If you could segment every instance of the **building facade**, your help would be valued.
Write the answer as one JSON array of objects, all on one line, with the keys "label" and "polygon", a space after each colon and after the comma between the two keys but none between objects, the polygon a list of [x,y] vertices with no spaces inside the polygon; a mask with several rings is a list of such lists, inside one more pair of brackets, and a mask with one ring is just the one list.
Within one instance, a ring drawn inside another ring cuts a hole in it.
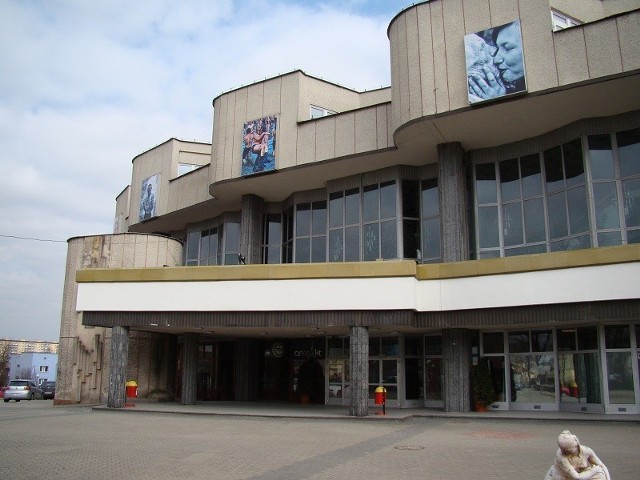
[{"label": "building facade", "polygon": [[[310,402],[343,405],[355,416],[367,415],[378,385],[387,388],[387,406],[473,410],[471,373],[482,356],[489,361],[495,396],[494,409],[640,413],[640,89],[639,6],[636,1],[434,0],[407,7],[389,22],[391,87],[361,93],[294,71],[216,96],[211,145],[172,139],[134,158],[131,184],[117,197],[115,233],[70,239],[62,313],[57,403],[102,401],[113,407],[123,407],[125,381],[136,380],[140,396],[187,403],[220,400]],[[572,20],[561,30],[559,17]]]},{"label": "building facade", "polygon": [[9,374],[8,379],[31,379],[39,385],[46,381],[56,381],[58,362],[58,355],[54,353],[44,352],[28,352],[30,353],[11,354],[9,358]]}]

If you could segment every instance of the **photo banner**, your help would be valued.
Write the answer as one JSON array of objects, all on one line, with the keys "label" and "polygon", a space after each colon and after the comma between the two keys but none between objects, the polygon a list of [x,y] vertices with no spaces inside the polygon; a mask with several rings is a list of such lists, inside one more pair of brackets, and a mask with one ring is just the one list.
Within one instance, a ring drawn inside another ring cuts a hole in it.
[{"label": "photo banner", "polygon": [[467,77],[468,99],[471,104],[498,99],[505,96],[527,91],[520,21],[516,21],[470,34],[464,36]]},{"label": "photo banner", "polygon": [[276,150],[277,116],[269,116],[244,123],[242,135],[242,168],[241,175],[245,176],[274,170],[276,162]]}]

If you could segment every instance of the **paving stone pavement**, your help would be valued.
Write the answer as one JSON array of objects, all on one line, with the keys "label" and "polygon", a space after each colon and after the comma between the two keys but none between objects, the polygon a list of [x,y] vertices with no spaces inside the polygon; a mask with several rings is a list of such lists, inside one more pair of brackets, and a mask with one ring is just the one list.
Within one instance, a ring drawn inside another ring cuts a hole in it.
[{"label": "paving stone pavement", "polygon": [[139,411],[133,414],[124,410],[98,410],[83,406],[53,407],[51,400],[0,404],[0,429],[3,441],[0,450],[0,470],[2,478],[103,479],[240,479],[263,480],[303,479],[446,479],[479,478],[513,480],[542,479],[555,454],[555,439],[562,429],[570,429],[606,463],[614,480],[638,478],[640,462],[637,452],[640,439],[640,423],[608,421],[500,419],[496,420],[468,417],[393,418],[378,421],[350,418],[318,418],[184,414]]}]

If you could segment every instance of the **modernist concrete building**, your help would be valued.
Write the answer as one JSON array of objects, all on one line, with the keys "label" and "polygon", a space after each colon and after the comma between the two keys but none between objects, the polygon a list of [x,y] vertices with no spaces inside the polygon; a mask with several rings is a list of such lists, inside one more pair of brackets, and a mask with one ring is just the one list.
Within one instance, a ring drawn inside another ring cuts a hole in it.
[{"label": "modernist concrete building", "polygon": [[117,197],[115,234],[69,239],[56,402],[105,402],[114,408],[124,405],[124,381],[136,380],[139,396],[188,403],[214,400],[311,402],[344,405],[353,416],[367,415],[379,384],[387,388],[389,406],[473,410],[471,372],[481,356],[489,359],[497,409],[625,413],[640,413],[640,6],[636,0],[433,0],[412,5],[389,21],[391,87],[361,93],[295,71],[221,94],[215,98],[212,145],[170,140],[134,158],[131,184]]}]

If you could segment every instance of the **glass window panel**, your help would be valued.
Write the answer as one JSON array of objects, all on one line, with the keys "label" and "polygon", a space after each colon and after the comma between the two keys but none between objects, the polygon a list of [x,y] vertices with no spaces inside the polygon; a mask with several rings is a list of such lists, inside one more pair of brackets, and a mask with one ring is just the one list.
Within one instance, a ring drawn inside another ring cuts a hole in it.
[{"label": "glass window panel", "polygon": [[312,207],[312,234],[316,235],[320,235],[326,233],[327,227],[327,210],[325,200],[320,202],[313,202]]},{"label": "glass window panel", "polygon": [[397,210],[396,185],[395,181],[391,181],[380,184],[380,219],[396,218],[397,214]]},{"label": "glass window panel", "polygon": [[381,355],[380,354],[380,337],[370,337],[369,340],[369,356],[373,356],[373,357]]},{"label": "glass window panel", "polygon": [[496,203],[497,201],[496,178],[495,166],[492,162],[491,164],[480,164],[475,166],[476,176],[476,184],[475,184],[477,200],[477,204]]},{"label": "glass window panel", "polygon": [[379,385],[380,381],[380,360],[369,360],[369,377],[368,381],[370,384]]},{"label": "glass window panel", "polygon": [[279,264],[281,260],[280,253],[281,255],[280,248],[278,247],[271,246],[266,249],[267,253],[266,252],[267,263],[270,264]]},{"label": "glass window panel", "polygon": [[607,378],[609,390],[609,401],[613,404],[635,404],[635,395],[632,366],[632,357],[630,352],[607,352],[606,356],[607,362]]},{"label": "glass window panel", "polygon": [[405,365],[404,372],[404,378],[405,398],[408,400],[423,400],[423,392],[424,374],[423,369],[424,367],[422,358],[406,358],[404,364]]},{"label": "glass window panel", "polygon": [[628,325],[610,325],[605,327],[605,344],[607,349],[617,349],[630,348],[630,330]]},{"label": "glass window panel", "polygon": [[400,354],[399,341],[399,337],[382,337],[381,342],[381,354],[384,356],[397,356]]},{"label": "glass window panel", "polygon": [[425,361],[425,400],[442,400],[442,358],[427,358]]},{"label": "glass window panel", "polygon": [[344,198],[342,192],[335,192],[330,194],[329,201],[329,228],[343,226]]},{"label": "glass window panel", "polygon": [[579,233],[588,232],[590,229],[589,216],[586,193],[586,188],[582,186],[567,191],[567,196],[569,216],[570,235],[574,235]]},{"label": "glass window panel", "polygon": [[209,256],[209,231],[204,231],[201,233],[200,248],[199,259],[201,265],[206,265],[206,262]]},{"label": "glass window panel", "polygon": [[593,190],[596,219],[596,228],[601,229],[620,228],[619,209],[617,191],[615,182],[607,182],[605,183],[597,183],[593,184]]},{"label": "glass window panel", "polygon": [[422,210],[421,214],[423,218],[431,217],[439,215],[439,193],[437,179],[430,179],[428,180],[423,180],[421,188],[421,206]]},{"label": "glass window panel", "polygon": [[211,230],[209,237],[209,265],[213,265],[217,264],[217,260],[219,255],[219,237],[217,232],[217,228]]},{"label": "glass window panel", "polygon": [[503,233],[505,246],[509,246],[518,245],[523,243],[522,212],[520,201],[515,203],[511,203],[503,205]]},{"label": "glass window panel", "polygon": [[301,238],[296,240],[295,249],[295,263],[309,263],[310,259],[310,238]]},{"label": "glass window panel", "polygon": [[439,335],[434,335],[430,336],[425,336],[425,355],[442,355],[442,337]]},{"label": "glass window panel", "polygon": [[236,253],[232,254],[225,254],[225,265],[238,265],[238,255],[239,254]]},{"label": "glass window panel", "polygon": [[319,236],[315,237],[312,237],[312,256],[311,261],[315,263],[320,263],[326,261],[326,236]]},{"label": "glass window panel", "polygon": [[560,193],[549,196],[547,200],[547,205],[549,222],[550,236],[553,239],[564,237],[568,235],[566,211],[566,200],[564,192],[560,192]]},{"label": "glass window panel", "polygon": [[546,150],[544,153],[545,177],[547,193],[552,193],[564,189],[564,178],[561,149],[559,146]]},{"label": "glass window panel", "polygon": [[627,232],[627,243],[629,244],[640,243],[640,230],[631,230]]},{"label": "glass window panel", "polygon": [[561,389],[560,394],[560,399],[561,403],[602,403],[601,388],[600,382],[601,374],[599,358],[597,353],[569,353],[559,355],[558,360],[559,364],[560,384]]},{"label": "glass window panel", "polygon": [[617,246],[622,245],[622,236],[620,231],[616,231],[614,232],[601,232],[597,234],[598,242],[598,246],[600,247],[613,246]]},{"label": "glass window panel", "polygon": [[567,187],[583,184],[585,181],[584,170],[584,166],[582,152],[581,140],[579,138],[570,142],[563,144],[562,148],[564,157],[566,183]]},{"label": "glass window panel", "polygon": [[363,230],[364,244],[363,261],[371,261],[375,260],[379,258],[379,235],[378,230],[379,226],[378,222],[373,224],[369,224],[364,226]]},{"label": "glass window panel", "polygon": [[504,353],[504,338],[502,332],[489,332],[487,333],[483,333],[482,336],[483,354],[495,353]]},{"label": "glass window panel", "polygon": [[529,337],[529,331],[525,331],[521,332],[508,332],[509,352],[512,353],[521,353],[530,352]]},{"label": "glass window panel", "polygon": [[640,174],[640,128],[636,128],[628,131],[618,132],[616,135],[621,174],[622,178]]},{"label": "glass window panel", "polygon": [[503,202],[516,199],[521,198],[520,187],[520,180],[518,159],[512,159],[499,162],[501,196]]},{"label": "glass window panel", "polygon": [[329,233],[329,261],[334,262],[339,262],[343,261],[343,232],[342,228],[337,230],[331,230]]},{"label": "glass window panel", "polygon": [[478,207],[478,226],[479,244],[480,248],[495,247],[499,246],[498,212],[497,206],[492,206],[490,207]]},{"label": "glass window panel", "polygon": [[525,243],[544,241],[546,240],[546,234],[543,203],[542,198],[534,198],[536,199],[525,200],[523,205],[524,211],[525,239]]},{"label": "glass window panel", "polygon": [[576,329],[558,329],[556,334],[557,336],[558,350],[563,351],[569,351],[576,350]]},{"label": "glass window panel", "polygon": [[345,261],[349,262],[356,261],[360,261],[360,246],[359,231],[359,227],[345,227]]},{"label": "glass window panel", "polygon": [[509,257],[521,255],[525,255],[542,253],[546,253],[546,244],[541,244],[537,245],[529,245],[521,247],[511,248],[505,249],[505,257]]},{"label": "glass window panel", "polygon": [[405,336],[405,355],[410,356],[421,356],[423,353],[423,336]]},{"label": "glass window panel", "polygon": [[420,208],[419,185],[419,181],[403,180],[402,183],[402,217],[419,218],[420,216]]},{"label": "glass window panel", "polygon": [[597,327],[592,326],[590,327],[582,327],[577,329],[578,347],[579,350],[598,350],[598,334]]},{"label": "glass window panel", "polygon": [[623,189],[625,221],[626,227],[640,226],[640,179],[624,180],[622,184]]},{"label": "glass window panel", "polygon": [[543,330],[541,331],[531,331],[532,352],[553,352],[553,336],[551,330]]},{"label": "glass window panel", "polygon": [[345,225],[352,225],[360,223],[360,195],[358,189],[350,189],[345,192]]},{"label": "glass window panel", "polygon": [[512,393],[512,402],[521,403],[555,403],[555,364],[553,355],[510,355],[511,370],[513,378],[511,384],[516,391]]},{"label": "glass window panel", "polygon": [[380,222],[381,242],[381,257],[384,259],[398,258],[397,247],[397,237],[396,226],[397,222],[395,220]]},{"label": "glass window panel", "polygon": [[199,248],[200,239],[201,235],[200,232],[190,232],[187,237],[187,253],[186,257],[188,261],[195,261],[197,265],[197,263]]},{"label": "glass window panel", "polygon": [[363,221],[366,222],[375,221],[379,219],[379,191],[377,185],[372,185],[364,187],[363,192]]},{"label": "glass window panel", "polygon": [[420,247],[420,224],[419,220],[409,220],[405,219],[403,222],[403,258],[417,258],[417,251]]},{"label": "glass window panel", "polygon": [[520,158],[522,182],[523,197],[528,197],[542,194],[542,180],[539,154],[532,154]]},{"label": "glass window panel", "polygon": [[422,221],[422,259],[436,258],[440,258],[441,252],[441,246],[440,239],[441,235],[440,230],[440,219],[438,217]]},{"label": "glass window panel", "polygon": [[308,203],[304,203],[296,205],[296,236],[307,236],[310,234],[311,216],[311,205]]},{"label": "glass window panel", "polygon": [[267,216],[267,233],[266,235],[267,243],[271,245],[278,244],[282,242],[282,235],[281,220],[280,215],[276,214],[272,214]]},{"label": "glass window panel", "polygon": [[492,381],[496,395],[496,401],[500,402],[504,402],[506,399],[505,370],[505,360],[503,356],[498,356],[496,357],[489,357],[489,364],[491,372]]},{"label": "glass window panel", "polygon": [[591,175],[593,180],[598,180],[615,179],[615,175],[614,162],[611,144],[611,136],[607,134],[605,135],[592,135],[588,137],[589,153],[590,159]]},{"label": "glass window panel", "polygon": [[479,252],[478,257],[479,259],[496,258],[500,258],[500,251],[498,250],[492,250],[490,251],[483,251]]},{"label": "glass window panel", "polygon": [[343,337],[329,337],[328,342],[328,356],[333,357],[339,357],[343,356],[347,354],[343,347]]},{"label": "glass window panel", "polygon": [[383,373],[382,371],[383,379],[383,384],[397,384],[397,360],[383,360],[382,365]]},{"label": "glass window panel", "polygon": [[240,223],[235,222],[226,222],[225,225],[225,253],[238,253],[239,249]]}]

